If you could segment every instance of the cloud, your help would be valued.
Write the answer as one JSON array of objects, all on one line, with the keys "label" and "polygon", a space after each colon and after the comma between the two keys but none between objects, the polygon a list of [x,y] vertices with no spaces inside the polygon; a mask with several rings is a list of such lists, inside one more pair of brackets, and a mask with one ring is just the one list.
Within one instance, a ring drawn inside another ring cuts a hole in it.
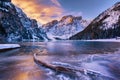
[{"label": "cloud", "polygon": [[61,4],[57,1],[59,0],[51,0],[51,2],[60,7],[61,7]]},{"label": "cloud", "polygon": [[72,15],[76,17],[79,16],[83,16],[83,13],[82,12],[78,12],[74,11],[75,12],[71,11],[65,11],[63,16],[70,15]]},{"label": "cloud", "polygon": [[63,13],[64,13],[64,9],[61,7],[60,3],[56,0],[28,0],[30,1],[26,0],[12,0],[13,3],[19,7],[26,13],[28,17],[35,19],[42,24],[44,24],[50,21],[56,19],[60,19],[58,18],[62,17]]}]

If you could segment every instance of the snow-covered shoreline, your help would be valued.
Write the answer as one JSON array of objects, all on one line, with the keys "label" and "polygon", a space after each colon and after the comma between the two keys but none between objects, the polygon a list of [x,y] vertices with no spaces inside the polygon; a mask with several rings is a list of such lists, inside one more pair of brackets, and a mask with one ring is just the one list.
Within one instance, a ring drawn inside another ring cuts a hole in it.
[{"label": "snow-covered shoreline", "polygon": [[88,41],[95,42],[93,41],[102,42],[120,42],[120,39],[113,38],[111,39],[100,39],[88,40],[81,40],[84,41]]},{"label": "snow-covered shoreline", "polygon": [[21,46],[18,44],[0,44],[0,50],[10,49],[19,48]]}]

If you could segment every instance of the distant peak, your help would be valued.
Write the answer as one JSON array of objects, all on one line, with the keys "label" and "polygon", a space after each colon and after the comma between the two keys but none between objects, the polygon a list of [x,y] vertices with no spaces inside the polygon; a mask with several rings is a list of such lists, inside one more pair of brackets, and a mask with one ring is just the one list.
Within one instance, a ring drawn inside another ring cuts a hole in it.
[{"label": "distant peak", "polygon": [[53,20],[52,23],[55,24],[59,22],[57,20]]},{"label": "distant peak", "polygon": [[73,18],[73,16],[71,15],[66,15],[68,16],[64,16],[63,15],[62,20],[64,20],[68,18]]}]

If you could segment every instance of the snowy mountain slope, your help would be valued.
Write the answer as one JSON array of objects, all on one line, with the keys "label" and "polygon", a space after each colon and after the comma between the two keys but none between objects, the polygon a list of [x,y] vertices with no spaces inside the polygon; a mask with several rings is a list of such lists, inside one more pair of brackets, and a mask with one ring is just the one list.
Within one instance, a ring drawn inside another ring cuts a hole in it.
[{"label": "snowy mountain slope", "polygon": [[120,36],[120,2],[117,3],[110,8],[105,11],[102,13],[97,17],[89,24],[87,28],[81,32],[77,34],[70,38],[71,39],[100,39],[109,38],[113,38],[117,36]]},{"label": "snowy mountain slope", "polygon": [[40,28],[38,28],[37,21],[33,19],[28,18],[24,12],[19,8],[15,6],[13,6],[15,5],[11,3],[10,0],[0,0],[0,38],[1,40],[4,39],[8,41],[21,41],[25,39],[30,40],[30,39],[45,40],[46,37],[47,39],[45,32]]},{"label": "snowy mountain slope", "polygon": [[71,15],[66,16],[62,17],[62,19],[60,21],[54,20],[53,21],[43,25],[42,27],[45,31],[47,34],[49,38],[54,39],[54,38],[67,39],[73,35],[83,30],[89,23],[88,21],[84,20],[83,20],[81,16],[79,17],[75,17]]}]

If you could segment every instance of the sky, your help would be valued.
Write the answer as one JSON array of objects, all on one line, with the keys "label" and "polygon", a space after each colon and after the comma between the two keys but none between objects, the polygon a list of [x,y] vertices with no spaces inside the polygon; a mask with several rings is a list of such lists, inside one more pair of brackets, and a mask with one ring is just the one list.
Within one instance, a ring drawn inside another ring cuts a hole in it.
[{"label": "sky", "polygon": [[13,3],[17,6],[21,8],[27,15],[29,17],[37,20],[40,24],[44,24],[56,19],[59,20],[64,16],[69,15],[78,16],[82,16],[84,19],[91,20],[93,19],[105,10],[109,8],[115,4],[116,2],[120,1],[120,0],[12,0]]}]

